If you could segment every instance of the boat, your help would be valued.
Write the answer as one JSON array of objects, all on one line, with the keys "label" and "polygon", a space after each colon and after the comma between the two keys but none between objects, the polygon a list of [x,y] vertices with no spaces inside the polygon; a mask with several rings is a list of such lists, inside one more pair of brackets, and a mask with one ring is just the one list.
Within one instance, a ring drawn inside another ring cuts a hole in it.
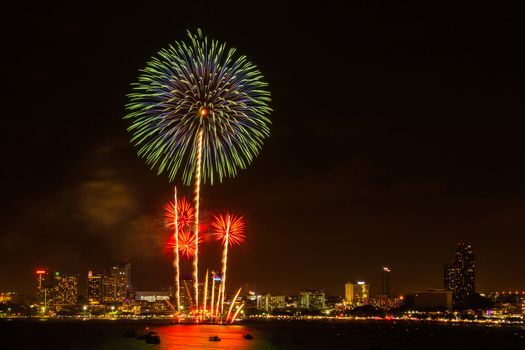
[{"label": "boat", "polygon": [[243,338],[249,340],[253,339],[253,336],[250,334],[246,334],[242,336],[245,337]]},{"label": "boat", "polygon": [[149,332],[146,332],[137,336],[136,335],[136,339],[142,340],[146,340],[149,337],[155,336],[156,334],[156,333],[152,331],[147,331]]},{"label": "boat", "polygon": [[209,341],[220,341],[221,339],[219,336],[215,335],[216,336],[211,336],[209,337]]},{"label": "boat", "polygon": [[152,332],[150,332],[154,334],[147,334],[145,340],[146,344],[160,344],[160,337]]}]

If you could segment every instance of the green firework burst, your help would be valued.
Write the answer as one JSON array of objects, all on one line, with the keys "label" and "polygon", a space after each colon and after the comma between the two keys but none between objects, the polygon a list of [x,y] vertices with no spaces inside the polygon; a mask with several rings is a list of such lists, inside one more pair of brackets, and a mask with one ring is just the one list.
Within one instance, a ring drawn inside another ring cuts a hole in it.
[{"label": "green firework burst", "polygon": [[221,182],[224,177],[234,177],[239,169],[245,169],[258,154],[265,139],[269,137],[270,93],[261,73],[245,56],[237,55],[234,48],[227,49],[225,44],[209,39],[198,29],[197,34],[188,33],[189,41],[178,41],[157,53],[140,72],[137,82],[132,84],[132,91],[128,96],[130,101],[126,106],[128,113],[124,118],[132,122],[128,129],[132,136],[131,141],[138,149],[138,153],[159,175],[166,171],[171,181],[182,171],[182,181],[189,186],[196,168],[196,154],[198,133],[202,129],[202,178],[212,184],[217,177]]}]

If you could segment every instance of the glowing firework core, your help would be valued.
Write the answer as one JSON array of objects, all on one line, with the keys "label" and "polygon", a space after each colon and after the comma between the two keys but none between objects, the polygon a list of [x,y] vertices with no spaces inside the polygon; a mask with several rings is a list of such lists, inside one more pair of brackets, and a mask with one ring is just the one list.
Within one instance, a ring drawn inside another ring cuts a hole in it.
[{"label": "glowing firework core", "polygon": [[205,117],[209,114],[209,110],[205,107],[201,107],[199,110],[199,113],[198,113],[200,117]]}]

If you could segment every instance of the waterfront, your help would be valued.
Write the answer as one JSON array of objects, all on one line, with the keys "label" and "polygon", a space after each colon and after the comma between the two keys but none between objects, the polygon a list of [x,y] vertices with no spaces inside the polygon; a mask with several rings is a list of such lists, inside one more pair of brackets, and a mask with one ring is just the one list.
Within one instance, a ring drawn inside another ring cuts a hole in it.
[{"label": "waterfront", "polygon": [[[391,321],[363,321],[341,322],[301,321],[271,321],[249,322],[236,325],[223,326],[219,325],[192,325],[174,324],[164,321],[139,322],[127,321],[55,321],[17,320],[0,322],[0,334],[3,340],[2,349],[132,349],[249,349],[262,350],[285,349],[368,349],[372,350],[387,349],[494,349],[525,350],[525,326],[507,326],[453,325]],[[132,328],[141,333],[147,329],[156,332],[161,338],[161,345],[146,344],[143,340],[121,336],[125,331]],[[217,334],[222,341],[212,343],[208,338]],[[242,336],[249,333],[253,335],[254,340],[247,340]]]}]

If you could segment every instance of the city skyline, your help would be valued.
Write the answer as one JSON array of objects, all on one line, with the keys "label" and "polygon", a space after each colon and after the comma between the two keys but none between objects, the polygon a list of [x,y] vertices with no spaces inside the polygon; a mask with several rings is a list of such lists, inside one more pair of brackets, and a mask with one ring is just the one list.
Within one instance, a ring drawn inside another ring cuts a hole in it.
[{"label": "city skyline", "polygon": [[[99,270],[125,258],[133,261],[138,284],[161,287],[172,282],[171,251],[164,246],[168,232],[163,222],[162,205],[172,198],[173,185],[143,164],[129,143],[124,116],[125,95],[145,61],[159,49],[182,37],[187,29],[202,28],[208,36],[227,42],[249,56],[265,73],[273,98],[271,135],[259,158],[247,169],[218,185],[202,187],[204,223],[222,209],[237,210],[246,217],[246,244],[231,252],[228,278],[231,286],[253,281],[265,291],[280,285],[283,291],[324,287],[330,294],[339,294],[348,280],[370,280],[372,290],[381,288],[381,267],[390,267],[389,290],[398,293],[442,287],[444,262],[451,261],[457,242],[468,241],[476,252],[476,288],[481,291],[525,289],[525,262],[521,257],[525,243],[523,211],[525,207],[525,160],[521,145],[525,50],[516,29],[520,21],[505,10],[467,9],[455,15],[446,8],[407,5],[401,8],[379,5],[349,8],[282,5],[277,12],[273,6],[229,8],[220,20],[211,15],[220,9],[189,3],[183,10],[172,4],[152,18],[143,15],[143,8],[133,6],[8,4],[2,26],[7,36],[2,66],[8,90],[3,96],[6,133],[0,143],[5,152],[1,172],[0,290],[31,291],[34,267],[40,265],[75,271]],[[204,241],[202,267],[219,270],[220,246]],[[191,187],[180,187],[181,195],[191,196]]]},{"label": "city skyline", "polygon": [[[428,286],[418,291],[428,290],[426,291],[438,290],[447,291],[452,293],[454,304],[461,305],[465,298],[477,294],[487,294],[504,291],[505,289],[484,290],[480,291],[476,289],[475,261],[471,245],[461,241],[457,246],[454,260],[450,263],[444,263],[442,278],[444,283],[440,286]],[[89,294],[91,278],[99,279],[99,289],[104,290],[105,279],[109,278],[113,286],[113,297],[122,299],[127,291],[143,289],[150,290],[174,290],[174,283],[161,286],[142,286],[142,288],[133,288],[131,281],[132,277],[131,262],[126,262],[115,264],[109,268],[103,268],[101,272],[87,271],[87,284],[81,279],[78,271],[74,272],[54,269],[44,266],[36,267],[34,271],[37,279],[37,286],[42,286],[42,276],[67,275],[76,276],[78,289],[83,289],[90,302]],[[409,291],[399,287],[404,292],[391,292],[389,287],[391,268],[384,266],[381,269],[381,278],[350,280],[345,282],[343,292],[328,293],[332,296],[345,296],[347,300],[352,283],[359,288],[366,287],[366,298],[380,298],[399,297],[416,293],[416,290]],[[292,294],[302,290],[314,289],[325,292],[327,289],[322,286],[313,286],[295,289],[293,293],[289,290],[284,292],[279,286],[273,286],[269,289],[261,290],[256,288],[256,280],[241,284],[242,293],[252,292],[278,294]],[[185,281],[191,281],[190,274],[186,272],[183,276]],[[213,279],[221,274],[212,271],[211,275]],[[41,287],[37,287],[35,296],[39,297]],[[247,286],[252,289],[246,291]],[[508,293],[515,292],[509,289]],[[15,290],[9,291],[20,292]]]}]

